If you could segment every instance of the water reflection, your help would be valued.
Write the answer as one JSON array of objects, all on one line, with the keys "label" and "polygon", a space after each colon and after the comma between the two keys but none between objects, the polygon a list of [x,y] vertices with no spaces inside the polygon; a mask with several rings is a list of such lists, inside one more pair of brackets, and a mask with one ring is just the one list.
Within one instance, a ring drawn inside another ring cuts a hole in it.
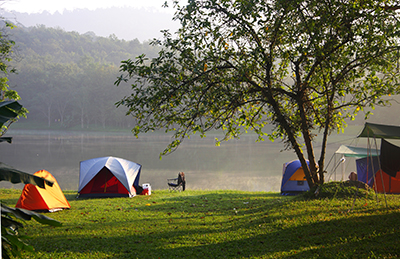
[{"label": "water reflection", "polygon": [[[78,190],[79,162],[88,159],[97,157],[112,156],[123,158],[143,165],[140,184],[150,183],[153,190],[167,188],[166,179],[176,177],[179,171],[185,172],[187,181],[187,189],[228,189],[258,191],[280,191],[282,164],[296,158],[292,151],[281,152],[282,144],[278,141],[274,143],[269,141],[261,142],[255,142],[256,137],[251,135],[242,136],[239,140],[233,140],[222,143],[220,147],[215,146],[214,135],[203,138],[194,136],[184,142],[174,153],[159,159],[159,155],[169,142],[171,138],[164,134],[153,134],[141,135],[138,139],[129,134],[62,132],[11,130],[6,134],[13,137],[13,144],[2,144],[0,150],[1,161],[18,169],[32,174],[37,171],[43,169],[47,170],[53,174],[63,190]],[[23,188],[22,184],[15,185],[5,182],[0,182],[0,188]]]}]

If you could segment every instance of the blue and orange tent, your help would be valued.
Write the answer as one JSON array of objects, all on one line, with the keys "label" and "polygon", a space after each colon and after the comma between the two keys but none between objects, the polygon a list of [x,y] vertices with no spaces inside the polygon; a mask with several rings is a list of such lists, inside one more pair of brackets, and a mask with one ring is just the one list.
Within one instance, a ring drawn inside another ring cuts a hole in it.
[{"label": "blue and orange tent", "polygon": [[[303,169],[299,160],[293,160],[293,161],[285,163],[283,166],[283,171],[281,189],[281,194],[284,195],[294,195],[303,192],[307,191],[310,189],[305,177],[305,175]],[[309,164],[309,161],[307,161],[307,164]]]}]

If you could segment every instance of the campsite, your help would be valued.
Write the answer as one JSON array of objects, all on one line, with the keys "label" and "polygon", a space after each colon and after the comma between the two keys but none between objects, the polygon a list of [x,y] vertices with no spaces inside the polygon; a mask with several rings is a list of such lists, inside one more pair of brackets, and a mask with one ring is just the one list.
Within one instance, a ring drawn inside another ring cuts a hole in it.
[{"label": "campsite", "polygon": [[[137,38],[121,39],[113,33],[104,38],[89,28],[83,33],[38,25],[26,28],[18,19],[4,16],[1,33],[0,141],[4,144],[0,152],[0,177],[2,258],[301,258],[399,258],[400,150],[400,124],[396,106],[400,101],[400,48],[399,44],[400,4],[395,0],[355,1],[280,1],[172,0],[163,2],[163,8],[171,8],[172,21],[180,23],[177,29],[157,20],[158,12],[153,12],[152,21],[166,27],[141,44]],[[126,18],[135,16],[125,5],[115,20],[105,8],[105,18],[71,19],[80,26],[104,19],[113,29],[136,30]],[[140,30],[147,30],[146,19],[139,19]],[[14,128],[14,122],[26,120]],[[117,24],[118,19],[122,19],[124,26]],[[139,11],[147,17],[148,11]]]},{"label": "campsite", "polygon": [[[125,185],[136,187],[148,181],[148,171],[139,164],[116,157],[100,157],[81,161],[73,166],[86,173],[73,178],[77,187],[73,189],[61,188],[69,206],[60,211],[45,214],[62,223],[62,227],[48,227],[33,221],[27,221],[21,233],[32,238],[26,241],[35,248],[35,252],[23,252],[23,258],[172,258],[176,257],[193,258],[204,257],[221,258],[350,258],[395,258],[400,252],[397,239],[400,195],[377,193],[354,188],[349,192],[341,185],[316,199],[301,195],[307,189],[299,190],[300,195],[284,195],[277,191],[258,191],[223,189],[198,188],[193,182],[193,173],[187,174],[189,187],[185,192],[168,189],[167,178],[177,176],[177,172],[167,174],[160,180],[162,184],[161,188],[153,188],[151,195],[132,195],[134,191],[119,195],[117,187],[124,187],[123,176],[131,174],[130,180],[126,179]],[[3,204],[12,207],[19,203],[22,196],[18,188],[0,189]],[[340,156],[366,159],[365,149],[347,146],[344,152],[342,146],[330,150]],[[301,175],[302,169],[294,163],[292,186],[308,187]],[[291,168],[290,163],[281,163],[279,186],[283,187],[285,179],[281,168]],[[91,194],[87,196],[80,194],[87,184],[93,191],[104,193],[101,195]],[[62,187],[65,176],[58,177],[53,174]],[[356,168],[356,162],[345,161]],[[110,195],[105,195],[106,191],[118,192]],[[119,176],[113,178],[114,173]],[[85,179],[85,175],[92,177]]]},{"label": "campsite", "polygon": [[[64,191],[65,195],[72,208],[47,215],[63,223],[63,227],[48,227],[29,220],[22,232],[32,238],[27,241],[35,247],[35,253],[24,253],[24,258],[258,258],[396,258],[400,253],[398,242],[399,195],[388,195],[388,207],[384,205],[383,196],[357,199],[353,209],[353,198],[342,198],[307,200],[302,200],[292,196],[282,196],[276,193],[233,191],[200,191],[170,192],[166,190],[155,191],[149,196],[137,196],[133,198],[76,199],[76,191]],[[20,194],[20,190],[0,189],[3,202],[11,206],[15,204]]]}]

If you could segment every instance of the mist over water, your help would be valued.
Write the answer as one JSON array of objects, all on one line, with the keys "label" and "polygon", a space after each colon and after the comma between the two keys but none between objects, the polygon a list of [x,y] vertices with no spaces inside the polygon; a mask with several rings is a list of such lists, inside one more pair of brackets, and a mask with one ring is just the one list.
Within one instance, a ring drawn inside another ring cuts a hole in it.
[{"label": "mist over water", "polygon": [[[98,157],[111,156],[123,158],[141,164],[142,168],[139,184],[150,183],[153,190],[162,189],[168,189],[166,178],[175,178],[180,171],[185,172],[187,183],[187,189],[196,189],[219,190],[223,189],[251,191],[268,191],[279,192],[280,188],[283,163],[296,159],[295,154],[291,151],[282,151],[283,145],[280,141],[270,142],[271,141],[256,142],[256,135],[242,135],[239,140],[234,139],[223,143],[219,146],[215,146],[215,137],[211,134],[204,138],[196,136],[186,139],[176,151],[164,157],[160,161],[159,155],[171,140],[167,134],[144,134],[136,138],[130,133],[102,133],[10,130],[6,135],[14,138],[12,144],[2,144],[0,150],[0,161],[22,171],[32,174],[43,169],[48,171],[56,178],[62,190],[78,190],[79,180],[79,167],[80,161]],[[22,189],[24,184],[13,184],[6,182],[0,182],[0,188],[13,188]]]}]

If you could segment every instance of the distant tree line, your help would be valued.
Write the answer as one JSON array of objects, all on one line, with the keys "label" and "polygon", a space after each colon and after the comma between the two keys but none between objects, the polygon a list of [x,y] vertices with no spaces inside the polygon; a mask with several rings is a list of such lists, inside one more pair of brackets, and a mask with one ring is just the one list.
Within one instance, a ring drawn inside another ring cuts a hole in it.
[{"label": "distant tree line", "polygon": [[67,32],[58,28],[48,28],[44,26],[28,27],[17,27],[10,31],[10,35],[15,42],[17,51],[14,65],[18,73],[10,76],[9,86],[21,95],[21,104],[29,110],[28,121],[41,124],[45,127],[60,126],[65,128],[116,127],[132,127],[133,120],[125,115],[126,110],[122,108],[117,109],[114,104],[126,95],[130,94],[128,86],[114,86],[114,82],[119,74],[119,66],[121,61],[138,56],[143,53],[149,56],[155,56],[158,51],[156,47],[150,45],[146,42],[140,43],[137,39],[130,41],[120,40],[114,34],[107,37],[98,37],[93,33],[78,34],[77,32]]},{"label": "distant tree line", "polygon": [[[12,61],[18,73],[9,75],[9,88],[18,92],[21,97],[20,103],[29,110],[28,119],[19,121],[40,124],[44,128],[56,127],[89,129],[93,127],[114,127],[131,129],[135,121],[130,117],[125,116],[127,107],[116,108],[114,104],[132,93],[130,86],[126,85],[114,86],[114,83],[119,75],[119,67],[122,60],[132,59],[144,53],[149,57],[157,57],[159,49],[148,42],[141,43],[138,39],[127,41],[119,39],[114,35],[107,37],[96,36],[92,31],[82,34],[75,32],[68,32],[59,28],[51,28],[42,25],[33,27],[16,27],[8,32],[9,36],[15,42],[16,50]],[[393,123],[399,123],[399,117],[388,112],[387,108],[378,109],[373,111],[377,119],[373,122],[384,123],[388,119]],[[2,29],[7,30],[4,24]],[[360,118],[359,123],[364,123]]]}]

